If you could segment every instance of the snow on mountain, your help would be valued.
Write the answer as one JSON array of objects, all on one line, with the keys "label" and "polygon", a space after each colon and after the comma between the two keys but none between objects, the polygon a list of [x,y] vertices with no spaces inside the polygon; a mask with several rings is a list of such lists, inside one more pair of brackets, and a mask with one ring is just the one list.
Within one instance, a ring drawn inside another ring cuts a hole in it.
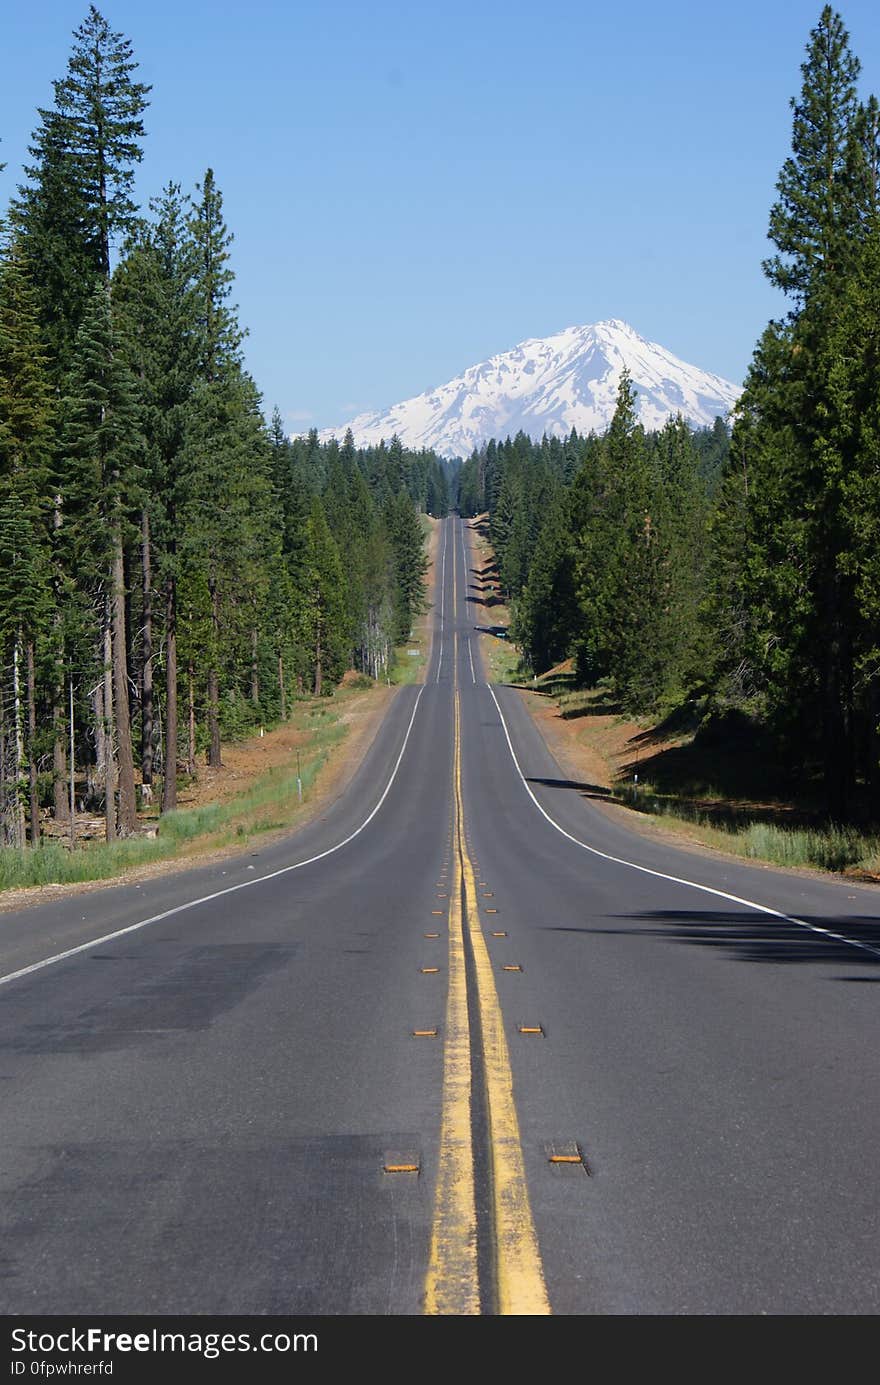
[{"label": "snow on mountain", "polygon": [[494,356],[443,385],[382,412],[363,413],[340,427],[325,429],[319,435],[322,441],[342,437],[350,426],[357,446],[372,445],[397,434],[408,448],[431,448],[446,456],[465,456],[487,440],[514,435],[521,430],[537,441],[546,435],[567,435],[574,426],[580,434],[605,431],[612,417],[622,369],[628,367],[638,394],[638,414],[646,429],[661,428],[667,419],[679,412],[695,426],[711,425],[717,415],[726,416],[741,392],[733,383],[685,363],[656,343],[649,342],[623,321],[614,319],[590,325],[571,327],[550,337],[524,341],[509,351]]}]

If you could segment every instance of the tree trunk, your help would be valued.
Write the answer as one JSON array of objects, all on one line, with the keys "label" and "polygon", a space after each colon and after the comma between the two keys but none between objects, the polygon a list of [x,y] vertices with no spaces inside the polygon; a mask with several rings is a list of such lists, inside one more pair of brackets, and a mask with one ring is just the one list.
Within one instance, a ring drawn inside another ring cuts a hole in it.
[{"label": "tree trunk", "polygon": [[851,642],[847,632],[847,614],[852,608],[852,601],[847,601],[839,576],[834,571],[827,573],[821,589],[823,635],[820,653],[822,676],[822,743],[824,754],[824,784],[829,817],[836,822],[845,822],[851,808],[855,777],[855,760],[852,739],[853,676]]},{"label": "tree trunk", "polygon": [[141,758],[144,802],[151,802],[154,764],[154,719],[152,606],[150,525],[148,512],[144,509],[142,513],[142,542],[141,546],[143,607],[143,649],[141,709],[142,719]]},{"label": "tree trunk", "polygon": [[[53,617],[55,663],[55,676],[52,694],[53,757],[53,812],[56,823],[67,823],[69,809],[67,789],[66,734],[65,688],[66,680],[61,629],[61,614],[57,606],[62,578],[56,563],[54,583],[56,598],[56,607]],[[53,530],[56,535],[62,526],[61,497],[56,494],[53,512]]]},{"label": "tree trunk", "polygon": [[112,586],[112,640],[114,707],[118,747],[119,793],[118,826],[121,835],[128,836],[135,832],[137,825],[137,811],[129,698],[126,641],[124,561],[121,534],[118,530],[114,535]]},{"label": "tree trunk", "polygon": [[166,582],[165,597],[166,619],[166,699],[164,773],[162,812],[173,811],[177,805],[178,712],[177,665],[177,632],[176,583],[173,576],[169,576]]},{"label": "tree trunk", "polygon": [[53,817],[58,824],[66,824],[69,811],[67,789],[68,771],[65,745],[66,737],[66,719],[63,708],[57,699],[53,698],[52,716],[53,730]]},{"label": "tree trunk", "polygon": [[317,622],[317,628],[315,652],[315,661],[314,692],[315,696],[320,696],[322,688],[322,659],[323,655],[321,638],[322,634],[321,619],[319,614]]},{"label": "tree trunk", "polygon": [[207,759],[207,764],[212,767],[222,766],[219,718],[219,677],[218,670],[220,629],[219,610],[219,591],[213,574],[209,580],[209,588],[211,600],[211,640],[210,663],[207,682],[209,745]]},{"label": "tree trunk", "polygon": [[9,836],[7,818],[7,769],[5,699],[6,689],[4,684],[5,676],[5,668],[0,662],[0,848],[9,844]]},{"label": "tree trunk", "polygon": [[870,821],[876,821],[878,816],[877,789],[880,782],[880,708],[880,688],[875,678],[868,683],[867,694],[865,748],[865,778],[867,805],[867,816]]},{"label": "tree trunk", "polygon": [[195,681],[193,661],[191,657],[188,666],[188,748],[187,771],[190,776],[194,776],[196,772],[196,726],[195,703]]},{"label": "tree trunk", "polygon": [[93,795],[98,787],[103,787],[105,780],[106,756],[106,729],[104,716],[103,675],[91,694],[95,740],[95,761],[93,766],[89,761],[86,767],[87,791],[89,795]]},{"label": "tree trunk", "polygon": [[53,761],[53,815],[57,823],[66,824],[68,816],[66,736],[66,717],[64,704],[65,674],[59,627],[61,615],[56,611],[53,621],[55,628],[55,674],[52,691]]},{"label": "tree trunk", "polygon": [[105,808],[105,835],[107,841],[115,840],[117,835],[116,799],[117,776],[116,771],[113,702],[112,687],[113,645],[111,627],[111,600],[109,596],[105,599],[103,638],[103,673],[102,706],[104,762]]},{"label": "tree trunk", "polygon": [[26,646],[27,708],[27,724],[28,728],[27,747],[29,792],[30,843],[33,848],[40,844],[39,806],[37,772],[35,753],[36,731],[36,696],[34,646],[33,641],[29,640]]},{"label": "tree trunk", "polygon": [[279,654],[278,659],[278,671],[280,706],[280,713],[282,721],[287,721],[287,714],[285,690],[284,672],[283,655]]},{"label": "tree trunk", "polygon": [[20,664],[21,652],[19,635],[15,642],[13,656],[13,686],[14,718],[15,762],[15,774],[14,783],[15,789],[13,839],[15,847],[23,847],[25,840],[25,830],[24,807],[22,795],[22,768],[24,761],[24,749],[22,729],[21,682]]},{"label": "tree trunk", "polygon": [[75,788],[75,736],[73,679],[71,672],[69,685],[69,824],[71,849],[75,849],[76,841]]},{"label": "tree trunk", "polygon": [[258,648],[258,632],[255,626],[251,632],[251,699],[255,706],[259,705],[260,690],[259,685]]}]

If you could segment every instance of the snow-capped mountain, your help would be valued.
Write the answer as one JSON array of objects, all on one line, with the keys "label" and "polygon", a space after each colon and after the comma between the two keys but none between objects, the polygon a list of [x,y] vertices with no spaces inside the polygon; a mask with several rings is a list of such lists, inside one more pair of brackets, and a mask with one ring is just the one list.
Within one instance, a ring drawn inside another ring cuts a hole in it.
[{"label": "snow-capped mountain", "polygon": [[726,416],[741,391],[731,382],[685,363],[656,343],[649,342],[623,321],[614,319],[590,325],[570,327],[550,337],[526,340],[509,351],[494,356],[439,387],[380,412],[363,413],[342,426],[321,431],[320,439],[341,438],[350,426],[357,446],[372,445],[397,434],[408,448],[432,448],[444,456],[464,456],[489,439],[516,435],[521,430],[537,441],[546,435],[567,435],[574,426],[580,434],[605,431],[613,415],[621,372],[627,366],[638,394],[639,417],[646,428],[657,429],[679,412],[695,426],[711,425],[717,416]]}]

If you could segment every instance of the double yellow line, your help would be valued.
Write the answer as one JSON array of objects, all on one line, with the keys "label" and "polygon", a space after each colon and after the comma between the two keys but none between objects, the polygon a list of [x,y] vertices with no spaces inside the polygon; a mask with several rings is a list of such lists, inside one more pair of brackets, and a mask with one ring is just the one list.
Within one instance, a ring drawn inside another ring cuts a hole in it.
[{"label": "double yellow line", "polygon": [[[426,1283],[425,1312],[436,1315],[469,1315],[487,1311],[507,1315],[549,1315],[550,1310],[528,1194],[506,1037],[489,954],[479,918],[475,875],[466,844],[461,784],[461,718],[457,668],[458,640],[454,634],[454,850],[457,861],[452,884],[449,914],[449,983],[446,1014],[440,1150],[430,1259]],[[490,1222],[496,1303],[483,1306],[478,1271],[478,1230],[475,1195],[475,1154],[473,1140],[472,1050],[467,997],[466,937],[471,949],[480,1026],[488,1129],[489,1167],[487,1172],[491,1196]]]}]

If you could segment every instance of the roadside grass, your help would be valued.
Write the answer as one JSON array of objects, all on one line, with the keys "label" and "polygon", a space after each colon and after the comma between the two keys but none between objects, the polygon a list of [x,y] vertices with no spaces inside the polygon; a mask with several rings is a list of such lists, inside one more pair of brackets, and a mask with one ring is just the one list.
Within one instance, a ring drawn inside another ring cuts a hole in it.
[{"label": "roadside grass", "polygon": [[[141,835],[116,842],[84,843],[74,851],[59,842],[46,842],[37,848],[6,848],[0,849],[0,891],[35,886],[88,882],[111,878],[139,865],[185,857],[196,842],[200,850],[246,844],[253,836],[295,826],[305,813],[299,801],[296,761],[292,765],[270,769],[246,790],[226,802],[178,810],[156,820],[156,836]],[[303,802],[311,796],[318,775],[334,748],[346,737],[347,730],[335,709],[304,705],[297,708],[292,719],[300,723],[307,736],[300,750]]]},{"label": "roadside grass", "polygon": [[615,791],[615,799],[638,811],[658,816],[670,825],[684,829],[702,843],[747,858],[789,867],[809,867],[839,873],[846,871],[874,875],[880,872],[880,835],[862,832],[849,825],[828,824],[824,826],[786,826],[764,821],[754,821],[720,826],[713,822],[694,805],[658,792],[650,783],[619,785]]},{"label": "roadside grass", "polygon": [[419,682],[427,661],[427,642],[423,632],[414,633],[410,640],[395,649],[393,662],[389,671],[389,680],[392,685],[406,685]]},{"label": "roadside grass", "polygon": [[800,867],[874,877],[880,874],[880,836],[872,827],[823,821],[822,802],[813,784],[794,783],[757,728],[744,721],[705,725],[700,704],[678,705],[654,723],[634,723],[624,716],[609,687],[577,688],[570,665],[563,665],[527,685],[555,701],[562,720],[580,719],[576,740],[605,759],[612,801],[646,815],[655,816],[691,840],[740,857],[787,867]]},{"label": "roadside grass", "polygon": [[479,646],[482,650],[487,669],[488,678],[491,683],[512,683],[522,681],[520,649],[509,641],[488,633],[484,633],[479,636]]},{"label": "roadside grass", "polygon": [[488,537],[488,516],[482,515],[470,521],[472,563],[467,576],[467,598],[474,620],[474,628],[479,631],[479,647],[482,652],[488,679],[492,683],[516,683],[525,681],[520,648],[508,638],[511,618],[509,609],[502,597],[494,551]]}]

